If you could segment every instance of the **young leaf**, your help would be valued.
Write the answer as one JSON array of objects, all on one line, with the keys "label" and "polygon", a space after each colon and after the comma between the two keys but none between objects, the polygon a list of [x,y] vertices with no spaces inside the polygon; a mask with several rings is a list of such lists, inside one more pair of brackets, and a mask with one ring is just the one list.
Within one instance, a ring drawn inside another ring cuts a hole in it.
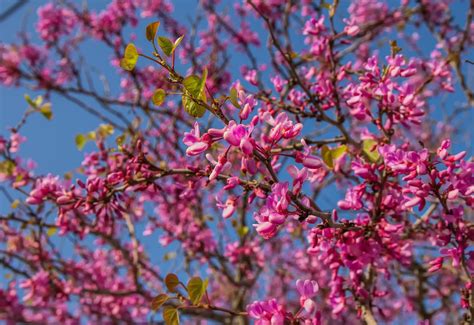
[{"label": "young leaf", "polygon": [[134,44],[130,43],[131,44],[128,44],[125,50],[124,57],[125,58],[122,58],[120,62],[120,66],[124,69],[128,71],[132,71],[134,68],[138,60],[138,52]]},{"label": "young leaf", "polygon": [[87,141],[86,137],[82,134],[78,134],[75,138],[75,143],[78,150],[82,150],[84,147]]},{"label": "young leaf", "polygon": [[362,145],[362,149],[371,162],[376,162],[380,157],[380,155],[377,149],[377,143],[375,140],[371,139],[367,139],[363,141]]},{"label": "young leaf", "polygon": [[14,200],[11,204],[11,208],[14,209],[18,208],[19,204],[20,206],[20,201],[18,199]]},{"label": "young leaf", "polygon": [[174,51],[179,45],[184,37],[184,35],[181,36],[177,39],[175,41],[173,45],[173,53]]},{"label": "young leaf", "polygon": [[238,102],[237,97],[238,99],[238,93],[236,88],[235,90],[234,86],[230,91],[230,100],[234,107],[238,108],[240,109],[241,107],[239,103]]},{"label": "young leaf", "polygon": [[190,115],[194,117],[199,118],[203,116],[206,110],[205,106],[200,105],[193,100],[190,96],[190,93],[185,90],[185,91],[182,97],[183,106],[184,106],[186,112]]},{"label": "young leaf", "polygon": [[36,106],[35,100],[34,102],[28,94],[25,94],[24,97],[27,102],[31,107],[35,108]]},{"label": "young leaf", "polygon": [[177,309],[173,307],[168,307],[170,306],[163,308],[163,320],[164,320],[166,325],[179,325],[179,314]]},{"label": "young leaf", "polygon": [[114,128],[112,125],[108,124],[101,124],[97,130],[99,135],[104,138],[113,134],[114,132]]},{"label": "young leaf", "polygon": [[346,145],[342,145],[336,148],[331,150],[331,155],[333,162],[343,155],[347,150],[347,146]]},{"label": "young leaf", "polygon": [[166,56],[170,56],[172,54],[173,50],[173,43],[167,37],[161,36],[159,37],[158,38],[158,44],[161,49]]},{"label": "young leaf", "polygon": [[165,284],[167,288],[170,292],[176,292],[176,288],[179,284],[179,280],[177,276],[175,274],[171,273],[165,277]]},{"label": "young leaf", "polygon": [[187,289],[188,291],[189,297],[193,305],[195,305],[199,304],[207,288],[207,283],[203,282],[201,278],[199,277],[194,277],[189,280],[189,281],[187,285]]},{"label": "young leaf", "polygon": [[194,75],[190,75],[183,80],[183,85],[187,91],[195,97],[199,97],[200,89],[200,83],[201,79],[198,76]]},{"label": "young leaf", "polygon": [[122,134],[116,138],[116,143],[118,146],[122,146],[125,142],[126,138],[126,134]]},{"label": "young leaf", "polygon": [[40,107],[40,111],[41,113],[46,119],[51,120],[53,116],[53,114],[51,108],[51,104],[49,103],[47,103]]},{"label": "young leaf", "polygon": [[208,73],[208,69],[204,69],[202,78],[199,78],[199,77],[195,75],[191,75],[187,77],[183,80],[183,85],[187,91],[191,93],[193,97],[200,99],[204,91]]},{"label": "young leaf", "polygon": [[152,101],[154,105],[158,106],[162,105],[164,101],[166,96],[166,92],[162,89],[156,89],[152,97]]},{"label": "young leaf", "polygon": [[329,168],[333,168],[334,167],[332,158],[331,151],[328,146],[324,145],[321,149],[322,158],[324,162]]},{"label": "young leaf", "polygon": [[183,85],[185,89],[182,99],[184,107],[187,113],[194,117],[202,117],[206,111],[206,107],[199,104],[194,101],[197,99],[201,100],[205,103],[207,100],[204,89],[207,78],[208,73],[207,69],[204,69],[202,79],[195,75],[191,75],[187,77],[183,80]]},{"label": "young leaf", "polygon": [[55,234],[57,233],[57,228],[53,227],[49,227],[51,228],[48,228],[47,232],[47,236],[50,237],[51,237]]},{"label": "young leaf", "polygon": [[153,42],[157,32],[160,25],[160,22],[158,21],[151,23],[146,27],[146,37],[148,41]]},{"label": "young leaf", "polygon": [[151,309],[156,312],[157,311],[158,311],[161,306],[168,301],[169,297],[167,294],[160,294],[151,300]]}]

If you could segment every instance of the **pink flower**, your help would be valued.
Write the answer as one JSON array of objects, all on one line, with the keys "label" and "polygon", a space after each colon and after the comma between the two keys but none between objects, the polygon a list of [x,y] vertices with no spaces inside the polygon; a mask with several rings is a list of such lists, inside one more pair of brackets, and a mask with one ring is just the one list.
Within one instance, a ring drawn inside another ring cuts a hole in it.
[{"label": "pink flower", "polygon": [[205,151],[209,148],[210,144],[209,145],[210,138],[207,136],[200,137],[199,125],[197,121],[194,124],[194,129],[189,132],[185,132],[183,140],[184,144],[188,146],[186,153],[189,156],[195,156],[200,154]]},{"label": "pink flower", "polygon": [[250,135],[253,129],[253,126],[248,127],[244,125],[240,124],[236,124],[235,121],[230,121],[226,128],[226,130],[223,135],[223,137],[227,142],[233,146],[239,147],[246,156],[250,156],[253,152],[253,145],[251,140]]},{"label": "pink flower", "polygon": [[316,281],[304,280],[296,280],[296,286],[298,291],[300,295],[300,304],[305,310],[309,314],[313,314],[316,308],[316,303],[310,298],[313,298],[319,290],[319,286]]},{"label": "pink flower", "polygon": [[268,301],[256,301],[251,304],[247,306],[247,311],[250,317],[256,320],[255,323],[257,325],[283,325],[285,320],[285,314],[283,306],[277,303],[275,299],[272,299]]},{"label": "pink flower", "polygon": [[48,42],[56,42],[59,38],[61,36],[69,34],[77,23],[77,19],[73,11],[65,8],[57,7],[52,3],[50,3],[39,8],[38,11],[39,20],[37,25],[37,29],[39,33],[41,38]]}]

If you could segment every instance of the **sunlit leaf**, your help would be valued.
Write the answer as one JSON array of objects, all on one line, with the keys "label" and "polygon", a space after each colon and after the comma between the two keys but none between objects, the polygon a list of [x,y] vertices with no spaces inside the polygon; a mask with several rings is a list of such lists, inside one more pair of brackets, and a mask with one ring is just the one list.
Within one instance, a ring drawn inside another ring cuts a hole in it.
[{"label": "sunlit leaf", "polygon": [[179,280],[176,274],[170,273],[165,278],[165,284],[167,288],[170,292],[176,292],[176,288],[179,284]]},{"label": "sunlit leaf", "polygon": [[234,107],[241,109],[239,108],[241,107],[240,104],[238,102],[238,94],[237,89],[233,87],[230,91],[230,100]]},{"label": "sunlit leaf", "polygon": [[246,226],[242,226],[244,227],[239,227],[237,231],[237,232],[241,238],[242,237],[244,236],[249,232],[249,228]]},{"label": "sunlit leaf", "polygon": [[347,150],[347,146],[345,145],[340,145],[339,147],[332,149],[331,150],[331,155],[333,162],[342,156]]},{"label": "sunlit leaf", "polygon": [[132,71],[134,68],[138,60],[138,52],[134,44],[130,43],[131,44],[128,44],[125,50],[124,56],[121,60],[120,62],[120,66],[124,69],[128,71]]},{"label": "sunlit leaf", "polygon": [[146,37],[149,42],[153,41],[155,37],[157,32],[160,25],[160,22],[158,21],[151,23],[146,27]]},{"label": "sunlit leaf", "polygon": [[9,176],[13,173],[16,166],[14,162],[10,160],[6,160],[1,162],[0,163],[0,173],[5,174]]},{"label": "sunlit leaf", "polygon": [[183,85],[185,89],[184,93],[182,97],[184,107],[187,113],[194,117],[202,117],[206,111],[206,107],[196,102],[196,99],[206,102],[207,100],[204,90],[208,74],[207,69],[204,69],[202,79],[195,75],[191,75],[187,77],[183,80]]},{"label": "sunlit leaf", "polygon": [[51,228],[48,228],[47,232],[46,232],[48,237],[51,237],[57,233],[57,228],[53,227],[49,227]]},{"label": "sunlit leaf", "polygon": [[18,199],[14,200],[11,204],[11,208],[14,209],[18,208],[19,204],[20,206],[20,201]]},{"label": "sunlit leaf", "polygon": [[27,93],[26,95],[25,93],[24,97],[27,102],[31,107],[35,107],[36,105],[36,104]]},{"label": "sunlit leaf", "polygon": [[108,124],[101,124],[97,130],[98,134],[102,137],[106,137],[112,135],[114,132],[114,128],[112,125]]},{"label": "sunlit leaf", "polygon": [[51,120],[53,116],[52,110],[51,109],[51,105],[50,103],[46,103],[40,107],[40,111],[41,113],[46,119]]},{"label": "sunlit leaf", "polygon": [[178,325],[179,323],[179,315],[178,310],[174,307],[165,307],[163,310],[163,320],[164,320],[166,325]]},{"label": "sunlit leaf", "polygon": [[167,294],[160,294],[151,300],[151,309],[156,312],[157,311],[158,311],[161,306],[168,301],[169,297]]},{"label": "sunlit leaf", "polygon": [[75,138],[75,143],[78,150],[82,150],[84,147],[87,141],[86,137],[82,134],[78,134]]},{"label": "sunlit leaf", "polygon": [[189,281],[187,285],[187,289],[188,291],[189,297],[193,305],[195,305],[199,304],[202,298],[206,291],[207,287],[207,281],[202,282],[204,281],[199,277],[194,277],[189,280]]},{"label": "sunlit leaf", "polygon": [[195,98],[200,98],[200,97],[204,91],[208,73],[207,69],[204,69],[202,78],[199,78],[199,77],[195,75],[191,75],[187,77],[183,80],[183,85],[187,91],[191,93]]},{"label": "sunlit leaf", "polygon": [[198,76],[194,75],[190,75],[183,80],[183,85],[187,91],[191,94],[196,97],[198,97],[200,90],[200,83],[201,79]]},{"label": "sunlit leaf", "polygon": [[324,162],[329,168],[333,168],[334,167],[332,158],[331,151],[328,146],[327,147],[326,145],[321,148],[321,152],[322,158]]},{"label": "sunlit leaf", "polygon": [[173,48],[173,43],[167,37],[161,36],[159,37],[158,38],[158,44],[161,49],[166,56],[170,56],[172,54]]},{"label": "sunlit leaf", "polygon": [[172,259],[176,258],[177,255],[176,252],[169,252],[165,254],[163,258],[166,261],[168,261]]},{"label": "sunlit leaf", "polygon": [[173,45],[173,51],[177,48],[183,39],[184,37],[184,35],[181,36],[177,39],[175,41]]},{"label": "sunlit leaf", "polygon": [[197,103],[193,100],[191,98],[189,92],[185,91],[185,92],[182,97],[183,105],[185,109],[186,112],[190,115],[194,117],[199,118],[203,116],[206,110],[207,109],[203,106]]},{"label": "sunlit leaf", "polygon": [[371,162],[377,162],[380,157],[380,155],[377,149],[377,143],[375,140],[371,139],[367,139],[362,142],[362,149]]},{"label": "sunlit leaf", "polygon": [[156,89],[152,97],[152,101],[154,105],[158,106],[162,105],[166,97],[166,92],[162,89]]},{"label": "sunlit leaf", "polygon": [[121,135],[116,138],[116,143],[118,146],[122,146],[125,142],[126,138],[126,135],[124,134]]}]

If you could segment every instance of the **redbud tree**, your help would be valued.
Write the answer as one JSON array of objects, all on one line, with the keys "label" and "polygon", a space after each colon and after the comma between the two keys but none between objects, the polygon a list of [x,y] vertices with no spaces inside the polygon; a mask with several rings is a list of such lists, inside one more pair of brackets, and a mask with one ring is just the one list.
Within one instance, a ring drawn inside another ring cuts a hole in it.
[{"label": "redbud tree", "polygon": [[[474,213],[474,165],[468,145],[473,132],[462,123],[473,118],[474,0],[422,0],[349,0],[250,0],[224,1],[114,0],[98,9],[91,9],[81,1],[45,1],[25,22],[35,26],[35,35],[20,30],[14,43],[0,43],[0,85],[26,90],[24,112],[17,124],[3,129],[0,138],[0,276],[0,319],[6,323],[77,324],[190,323],[241,324],[380,324],[384,323],[453,324],[474,322]],[[35,115],[50,119],[64,107],[54,104],[58,98],[95,119],[97,127],[71,136],[71,145],[84,152],[83,160],[67,175],[39,174],[30,158],[22,156],[23,131]],[[106,57],[114,73],[107,80],[87,63],[96,55]],[[188,19],[176,19],[172,6],[190,6]],[[83,51],[85,42],[92,44],[96,51]]]}]

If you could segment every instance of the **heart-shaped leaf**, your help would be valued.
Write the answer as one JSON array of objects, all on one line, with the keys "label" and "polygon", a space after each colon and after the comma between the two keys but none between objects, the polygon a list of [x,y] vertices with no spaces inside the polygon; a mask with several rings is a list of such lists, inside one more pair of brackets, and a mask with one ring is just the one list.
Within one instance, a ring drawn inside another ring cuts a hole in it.
[{"label": "heart-shaped leaf", "polygon": [[152,97],[152,101],[154,105],[159,106],[161,106],[163,103],[166,97],[166,92],[162,89],[156,89]]},{"label": "heart-shaped leaf", "polygon": [[166,56],[170,56],[172,54],[173,48],[173,43],[167,37],[161,36],[159,37],[158,38],[158,44],[161,49]]},{"label": "heart-shaped leaf", "polygon": [[157,21],[147,25],[146,30],[146,36],[147,40],[151,42],[154,41],[156,34],[160,25],[160,23],[161,22]]},{"label": "heart-shaped leaf", "polygon": [[173,307],[165,307],[163,310],[163,320],[164,320],[166,325],[179,325],[179,314],[177,309]]},{"label": "heart-shaped leaf", "polygon": [[124,56],[121,60],[120,62],[120,66],[124,69],[128,71],[132,71],[134,68],[138,60],[138,52],[134,44],[130,43],[131,44],[128,44],[125,50]]},{"label": "heart-shaped leaf", "polygon": [[179,284],[179,280],[176,274],[170,273],[165,278],[165,284],[167,288],[170,292],[176,292],[176,288]]},{"label": "heart-shaped leaf", "polygon": [[151,307],[154,312],[158,311],[161,306],[168,301],[169,297],[167,294],[160,294],[151,300]]},{"label": "heart-shaped leaf", "polygon": [[205,293],[207,288],[208,280],[204,281],[199,277],[194,277],[189,280],[189,281],[187,285],[187,289],[188,291],[189,297],[193,305],[195,305],[199,304],[202,298]]},{"label": "heart-shaped leaf", "polygon": [[373,139],[367,139],[362,142],[362,149],[371,162],[377,162],[380,157],[380,155],[377,149],[377,143],[378,142]]}]

